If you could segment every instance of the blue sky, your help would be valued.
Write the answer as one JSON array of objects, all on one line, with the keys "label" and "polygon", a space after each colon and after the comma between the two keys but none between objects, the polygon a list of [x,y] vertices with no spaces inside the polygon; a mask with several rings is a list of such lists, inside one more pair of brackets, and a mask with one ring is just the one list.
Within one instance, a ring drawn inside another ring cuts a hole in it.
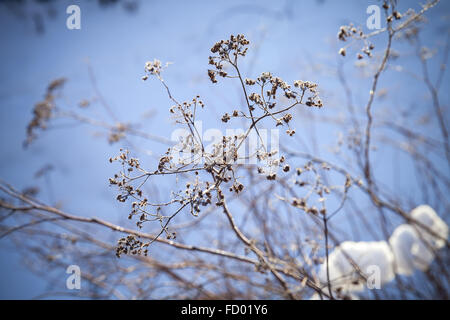
[{"label": "blue sky", "polygon": [[[44,18],[45,32],[41,34],[36,33],[32,20],[19,18],[0,5],[1,70],[0,75],[0,141],[2,153],[0,160],[0,178],[22,188],[44,182],[33,178],[37,170],[49,163],[56,167],[51,176],[52,191],[44,188],[40,196],[47,202],[61,201],[67,211],[99,215],[112,221],[119,219],[127,209],[113,201],[114,193],[106,182],[116,169],[107,164],[107,159],[118,152],[119,145],[108,145],[103,137],[96,136],[96,129],[84,126],[59,127],[43,133],[27,150],[22,148],[26,126],[31,118],[33,105],[41,99],[49,82],[57,77],[65,77],[69,80],[64,90],[64,102],[71,108],[76,108],[80,99],[93,97],[95,93],[89,80],[88,63],[94,71],[98,87],[118,117],[142,123],[142,130],[168,137],[172,130],[167,110],[171,106],[163,90],[156,81],[142,82],[140,78],[143,74],[145,62],[154,58],[173,63],[165,74],[165,79],[180,100],[189,99],[196,93],[209,98],[212,106],[218,111],[238,94],[225,95],[209,83],[206,74],[208,52],[213,43],[232,34],[243,33],[252,41],[260,45],[252,66],[245,66],[252,76],[264,71],[272,71],[290,81],[300,78],[318,82],[324,89],[324,95],[335,101],[341,96],[337,81],[327,73],[327,68],[335,68],[339,58],[336,53],[339,48],[336,37],[339,26],[352,21],[357,25],[366,23],[366,7],[379,1],[324,1],[140,1],[139,9],[133,13],[126,12],[118,5],[101,10],[95,1],[59,1],[53,5],[57,14],[55,18]],[[6,240],[0,240],[0,298],[32,298],[43,292],[46,283],[31,274],[23,265]],[[424,38],[432,46],[442,40],[438,29],[445,23],[441,16],[449,14],[450,2],[445,1],[429,14],[431,25]],[[81,30],[68,30],[65,25],[66,20],[65,7],[74,3],[81,7]],[[104,111],[98,106],[89,111],[92,116],[109,120]],[[363,102],[366,98],[368,89],[364,87],[354,99]],[[45,8],[34,3],[25,7],[28,13]],[[418,8],[414,1],[400,1],[401,9],[412,5]],[[156,146],[150,150],[156,154],[164,148]],[[409,185],[405,175],[399,184]],[[351,72],[351,62],[346,64],[347,71]],[[150,113],[154,116],[148,119],[144,116]],[[443,86],[448,87],[447,75]],[[397,75],[389,75],[395,82]],[[414,88],[416,82],[407,87]],[[391,101],[397,103],[394,95]]]}]

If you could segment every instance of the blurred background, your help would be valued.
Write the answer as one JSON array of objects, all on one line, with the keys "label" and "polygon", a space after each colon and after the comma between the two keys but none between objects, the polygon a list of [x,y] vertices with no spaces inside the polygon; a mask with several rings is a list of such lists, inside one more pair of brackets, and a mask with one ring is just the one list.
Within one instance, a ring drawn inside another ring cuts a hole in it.
[{"label": "blurred background", "polygon": [[[226,128],[217,119],[243,101],[238,84],[230,81],[219,86],[210,83],[207,73],[210,48],[217,41],[238,33],[245,34],[251,43],[248,56],[241,63],[244,76],[256,78],[261,72],[269,71],[289,82],[299,79],[318,82],[324,108],[300,112],[296,127],[298,144],[291,147],[300,151],[306,150],[320,157],[345,163],[345,150],[339,153],[336,149],[347,136],[345,125],[340,127],[334,122],[345,118],[347,94],[339,75],[343,75],[353,93],[353,102],[358,114],[363,114],[371,83],[368,77],[373,71],[368,59],[357,60],[358,44],[343,57],[338,54],[341,44],[336,36],[340,26],[352,23],[366,31],[367,7],[372,4],[382,5],[382,1],[312,1],[131,1],[17,1],[10,0],[0,2],[0,37],[1,41],[0,102],[1,139],[0,178],[21,190],[34,191],[42,202],[61,207],[66,211],[88,216],[92,215],[114,222],[134,225],[125,220],[130,208],[114,200],[118,192],[107,184],[118,168],[107,161],[123,147],[133,149],[146,167],[153,168],[157,158],[168,146],[155,140],[149,143],[138,136],[108,144],[109,133],[101,128],[70,119],[63,119],[53,122],[26,148],[27,126],[33,116],[33,106],[43,99],[49,82],[62,77],[67,78],[59,102],[65,109],[105,123],[125,122],[148,134],[169,139],[174,129],[168,110],[171,104],[163,87],[155,80],[142,81],[145,62],[156,58],[171,63],[162,75],[173,93],[181,102],[200,94],[209,109],[202,117],[203,128]],[[403,41],[395,45],[394,50],[400,58],[393,58],[388,71],[382,75],[375,103],[377,113],[392,112],[387,120],[414,129],[419,119],[429,112],[431,98],[427,88],[418,77],[422,73],[415,46]],[[425,190],[416,180],[417,167],[395,146],[387,143],[373,152],[372,161],[379,180],[402,196],[408,209],[426,202],[449,224],[446,185],[442,186],[443,198]],[[0,299],[66,298],[56,292],[64,290],[65,276],[51,283],[41,275],[47,270],[33,270],[33,259],[28,259],[7,236],[0,239]],[[429,65],[430,77],[434,79],[438,75],[449,30],[450,2],[444,0],[426,14],[427,21],[420,35],[421,45],[428,47],[434,56]],[[81,8],[81,30],[69,30],[66,26],[66,7],[75,3]],[[432,163],[447,180],[449,172],[446,160],[440,155],[429,155]],[[448,109],[449,95],[449,76],[447,71],[442,80],[441,105]],[[438,141],[441,135],[437,121],[432,118],[422,130]],[[421,11],[418,1],[398,1],[398,10],[403,13],[409,8]],[[380,134],[396,140],[396,134],[388,124],[379,122]],[[351,240],[379,240],[383,237],[362,231]],[[376,50],[385,48],[386,34],[371,40]],[[159,185],[161,193],[172,188],[172,181]],[[365,209],[366,197],[355,195]],[[347,229],[345,222],[336,221],[337,226]],[[394,218],[391,222],[394,226],[400,222]],[[41,297],[47,291],[56,293]]]}]

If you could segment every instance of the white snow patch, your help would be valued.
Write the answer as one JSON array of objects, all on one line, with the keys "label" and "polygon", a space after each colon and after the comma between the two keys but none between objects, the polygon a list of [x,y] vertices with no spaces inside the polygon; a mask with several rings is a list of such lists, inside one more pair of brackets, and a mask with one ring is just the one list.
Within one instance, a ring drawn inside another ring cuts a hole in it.
[{"label": "white snow patch", "polygon": [[[412,275],[416,269],[426,271],[435,257],[435,251],[445,246],[445,241],[448,237],[448,226],[429,205],[421,205],[410,212],[411,217],[429,228],[440,237],[432,235],[419,226],[414,226],[410,224],[402,224],[395,229],[388,242],[384,241],[360,242],[344,241],[329,254],[329,277],[332,290],[336,292],[338,291],[353,298],[358,298],[353,292],[363,292],[367,285],[353,265],[354,262],[366,277],[370,276],[373,265],[379,268],[379,284],[383,285],[393,280],[396,273],[402,275]],[[327,283],[326,261],[320,266],[318,274],[320,281]],[[314,294],[310,299],[320,299],[319,294]]]}]

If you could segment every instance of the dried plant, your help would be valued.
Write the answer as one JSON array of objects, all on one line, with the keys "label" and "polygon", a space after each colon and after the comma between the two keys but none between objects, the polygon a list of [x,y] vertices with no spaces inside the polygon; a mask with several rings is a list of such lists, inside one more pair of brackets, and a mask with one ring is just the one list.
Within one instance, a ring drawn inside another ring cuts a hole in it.
[{"label": "dried plant", "polygon": [[[71,214],[56,206],[47,205],[1,181],[2,237],[8,235],[35,265],[65,266],[67,259],[83,261],[83,277],[97,289],[89,291],[90,297],[143,298],[249,299],[268,298],[306,299],[311,297],[325,299],[346,299],[358,297],[353,292],[363,287],[370,277],[358,252],[373,250],[388,261],[389,275],[384,275],[383,285],[390,282],[395,289],[365,291],[359,298],[448,298],[449,289],[447,228],[445,222],[429,206],[410,213],[419,203],[389,185],[372,165],[373,146],[383,147],[392,145],[403,150],[420,174],[420,184],[438,200],[431,204],[437,212],[448,212],[449,205],[445,195],[450,189],[448,170],[450,163],[445,111],[439,100],[444,67],[435,83],[430,79],[427,62],[430,52],[420,46],[420,33],[425,13],[436,5],[438,1],[428,2],[418,14],[411,10],[404,13],[397,11],[396,1],[383,1],[386,28],[367,34],[352,24],[339,28],[338,39],[349,44],[338,51],[346,60],[352,45],[363,43],[362,49],[356,53],[357,61],[369,60],[374,70],[370,77],[370,89],[365,106],[358,109],[352,102],[352,89],[341,69],[336,72],[348,99],[344,119],[321,117],[330,102],[319,98],[318,83],[297,79],[290,84],[269,72],[262,72],[257,78],[244,77],[241,65],[251,43],[241,33],[212,45],[207,76],[216,87],[224,81],[233,81],[238,84],[244,107],[224,109],[217,120],[217,125],[231,125],[239,120],[247,125],[240,134],[220,136],[218,140],[208,146],[198,126],[198,118],[210,107],[198,94],[186,101],[178,101],[163,76],[169,66],[156,59],[145,63],[143,81],[159,81],[172,105],[167,112],[186,133],[175,142],[140,131],[137,125],[118,120],[97,90],[98,101],[83,99],[79,110],[88,109],[92,103],[99,102],[114,123],[102,122],[58,106],[56,91],[65,81],[57,80],[49,86],[44,100],[35,106],[33,119],[27,129],[27,145],[36,138],[36,130],[59,118],[68,118],[102,128],[108,133],[108,142],[119,144],[134,135],[166,145],[168,151],[156,158],[155,166],[148,168],[145,159],[134,156],[139,151],[124,147],[108,161],[119,170],[108,182],[117,192],[116,200],[129,208],[127,216],[138,228],[130,228],[98,218]],[[429,137],[417,128],[410,128],[391,121],[394,114],[376,114],[378,86],[394,55],[393,42],[406,40],[415,46],[423,69],[423,80],[432,97],[432,111],[440,127],[441,140]],[[324,124],[341,128],[347,134],[337,144],[337,160],[330,161],[300,147],[302,128],[298,126],[298,114],[313,113]],[[398,242],[402,233],[414,238],[416,254],[414,264],[423,272],[416,278],[407,276],[397,267],[403,248]],[[279,150],[267,144],[262,129],[276,129],[283,128]],[[386,46],[378,52],[370,39],[387,35]],[[174,187],[170,192],[157,192],[161,179]],[[347,240],[363,240],[362,232],[381,242],[354,243]],[[387,137],[382,126],[388,126],[402,138]],[[337,216],[351,227],[346,228],[336,222]],[[247,148],[252,141],[258,146],[252,151]],[[20,242],[19,234],[28,237],[26,243]],[[424,254],[428,257],[426,263],[418,261]],[[406,146],[399,143],[404,137],[408,142]],[[444,64],[449,53],[446,45]],[[103,228],[114,232],[100,232]],[[440,166],[443,156],[447,161]],[[92,71],[92,84],[96,87]]]}]

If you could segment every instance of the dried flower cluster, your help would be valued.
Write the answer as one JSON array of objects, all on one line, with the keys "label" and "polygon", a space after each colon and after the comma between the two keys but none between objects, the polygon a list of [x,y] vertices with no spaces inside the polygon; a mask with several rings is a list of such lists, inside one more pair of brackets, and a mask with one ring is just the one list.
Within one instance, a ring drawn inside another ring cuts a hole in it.
[{"label": "dried flower cluster", "polygon": [[27,137],[24,145],[27,146],[37,137],[35,131],[39,129],[44,131],[47,127],[47,123],[52,116],[52,112],[54,108],[55,91],[59,89],[63,86],[66,81],[66,78],[60,78],[53,81],[48,85],[46,94],[44,100],[36,104],[33,110],[33,117],[27,127]]},{"label": "dried flower cluster", "polygon": [[[322,170],[327,171],[331,169],[329,167],[325,162],[318,166],[311,162],[307,162],[304,166],[296,169],[296,177],[294,181],[295,185],[302,188],[307,186],[308,190],[304,197],[300,198],[296,197],[292,198],[291,205],[300,209],[307,213],[317,216],[319,213],[324,216],[327,214],[326,201],[327,200],[326,196],[330,194],[332,190],[342,188],[342,186],[328,186],[325,184],[319,171]],[[344,188],[345,194],[351,185],[350,181],[350,177],[347,177]],[[308,205],[308,202],[313,202],[317,204]]]},{"label": "dried flower cluster", "polygon": [[162,66],[161,61],[160,61],[156,59],[155,58],[153,62],[148,61],[145,65],[145,71],[146,71],[152,75],[160,75],[161,69],[162,71]]},{"label": "dried flower cluster", "polygon": [[142,255],[147,256],[148,252],[147,246],[148,248],[149,243],[143,243],[143,242],[132,235],[128,235],[127,237],[119,239],[118,242],[116,250],[116,256],[120,258],[122,254]]},{"label": "dried flower cluster", "polygon": [[[370,58],[373,54],[374,45],[368,40],[374,33],[367,34],[363,32],[361,27],[356,27],[351,23],[348,25],[344,25],[340,27],[337,36],[340,41],[346,41],[349,39],[354,40],[346,46],[340,48],[338,53],[343,56],[346,56],[347,52],[347,48],[353,44],[353,42],[363,41],[363,45],[359,52],[357,52],[356,56],[359,61],[366,56]],[[382,6],[385,12],[387,25],[389,29],[393,30],[392,23],[397,20],[401,20],[405,16],[410,17],[411,21],[420,21],[421,17],[416,15],[412,9],[410,9],[403,15],[395,9],[395,6],[389,4],[388,1],[384,1]],[[413,25],[409,26],[410,22],[401,26],[407,38],[411,36],[411,33],[415,34],[418,30]]]},{"label": "dried flower cluster", "polygon": [[211,49],[212,53],[218,56],[209,56],[209,64],[214,66],[215,70],[209,69],[208,71],[208,75],[212,83],[217,83],[216,76],[227,77],[228,73],[223,70],[224,62],[227,62],[236,64],[239,56],[245,56],[247,52],[249,43],[250,43],[245,37],[244,35],[236,35],[238,36],[231,35],[229,40],[222,40],[214,44],[214,45]]},{"label": "dried flower cluster", "polygon": [[[227,123],[234,117],[240,116],[252,120],[249,128],[243,133],[222,137],[221,141],[211,144],[207,150],[197,129],[195,120],[198,107],[204,108],[203,102],[198,95],[190,101],[179,103],[170,93],[169,89],[161,77],[161,63],[156,59],[152,62],[147,62],[145,68],[147,73],[156,77],[165,87],[171,100],[175,103],[169,110],[178,123],[185,126],[187,134],[181,138],[177,145],[169,148],[165,154],[160,157],[157,169],[153,171],[144,170],[137,159],[131,158],[128,151],[121,150],[119,156],[110,159],[111,162],[117,161],[121,163],[123,170],[110,179],[110,184],[118,187],[120,192],[116,199],[122,203],[132,198],[132,208],[129,218],[138,217],[136,224],[140,229],[147,221],[158,221],[161,225],[161,233],[165,233],[170,239],[175,236],[168,228],[168,224],[179,212],[188,206],[192,215],[197,216],[203,207],[213,204],[221,207],[224,203],[225,195],[221,187],[226,186],[231,193],[240,194],[245,188],[244,183],[239,181],[236,172],[247,157],[240,154],[244,147],[245,142],[253,132],[260,136],[255,122],[265,118],[273,118],[276,126],[287,125],[286,133],[290,136],[295,135],[295,129],[289,127],[294,117],[290,110],[299,105],[321,108],[323,104],[318,95],[317,84],[307,81],[296,80],[292,86],[269,72],[264,72],[256,79],[242,78],[237,64],[238,58],[246,55],[249,42],[243,35],[232,36],[228,39],[217,42],[210,50],[215,55],[209,57],[209,64],[214,66],[214,70],[209,70],[208,75],[213,83],[217,82],[216,76],[239,79],[247,102],[248,113],[244,110],[235,110],[224,113],[220,121]],[[172,192],[171,200],[163,205],[152,205],[142,191],[142,187],[151,176],[183,174],[194,174],[194,178],[187,180],[185,189]],[[265,175],[268,180],[276,180],[278,167],[286,174],[291,170],[284,157],[278,155],[278,150],[268,151],[263,143],[256,151],[255,157],[264,165],[258,167],[258,173]],[[226,63],[232,66],[233,74],[229,74],[222,69]],[[163,215],[163,211],[168,211],[174,206],[173,214]],[[256,86],[260,86],[258,92],[246,92]],[[116,130],[119,138],[121,130]],[[281,101],[282,96],[285,100]]]},{"label": "dried flower cluster", "polygon": [[[352,24],[348,24],[350,25],[345,25],[340,27],[338,34],[338,39],[345,42],[349,39],[356,41],[363,41],[364,45],[356,55],[358,60],[362,60],[365,54],[368,58],[372,57],[372,50],[374,49],[374,45],[367,40],[367,35],[363,32],[361,28],[357,28]],[[339,49],[339,54],[346,57],[347,51],[347,47],[354,43],[351,42],[350,44],[346,46]]]},{"label": "dried flower cluster", "polygon": [[128,128],[125,124],[121,123],[117,123],[111,130],[111,131],[108,137],[108,142],[111,144],[115,143],[119,141],[125,137],[125,134],[128,129]]}]

